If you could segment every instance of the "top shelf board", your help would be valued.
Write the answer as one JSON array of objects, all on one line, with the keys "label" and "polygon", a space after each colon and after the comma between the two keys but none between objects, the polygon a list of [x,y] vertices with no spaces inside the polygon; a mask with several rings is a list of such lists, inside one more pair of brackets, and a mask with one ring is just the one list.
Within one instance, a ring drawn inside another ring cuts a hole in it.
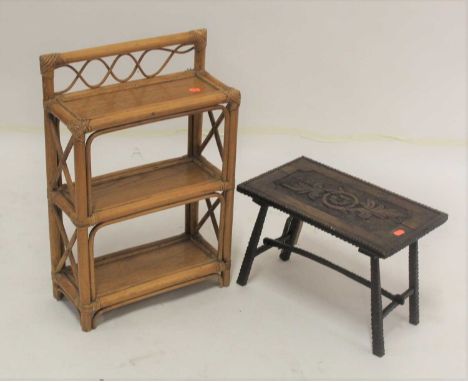
[{"label": "top shelf board", "polygon": [[211,107],[230,102],[239,102],[240,95],[238,91],[223,84],[206,72],[187,71],[179,73],[107,86],[95,89],[80,91],[57,96],[50,101],[46,103],[46,109],[61,120],[73,131],[79,129],[86,132],[154,120],[179,113],[183,113]]}]

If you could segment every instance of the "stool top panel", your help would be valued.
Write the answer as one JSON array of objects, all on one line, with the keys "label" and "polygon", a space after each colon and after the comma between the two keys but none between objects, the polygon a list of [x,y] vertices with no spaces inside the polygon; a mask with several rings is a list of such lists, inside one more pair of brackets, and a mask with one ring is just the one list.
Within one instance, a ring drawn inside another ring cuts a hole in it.
[{"label": "stool top panel", "polygon": [[236,187],[238,191],[250,196],[259,202],[273,206],[285,212],[299,217],[305,221],[359,247],[361,252],[386,258],[394,254],[445,222],[448,215],[349,175],[324,165],[305,157],[301,157],[243,183]]}]

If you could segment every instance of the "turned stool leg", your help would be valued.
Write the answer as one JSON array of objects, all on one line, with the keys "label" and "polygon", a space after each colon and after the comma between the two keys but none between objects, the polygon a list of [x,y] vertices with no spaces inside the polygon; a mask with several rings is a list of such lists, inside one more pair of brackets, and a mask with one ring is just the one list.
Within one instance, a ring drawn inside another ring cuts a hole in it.
[{"label": "turned stool leg", "polygon": [[385,353],[384,345],[383,322],[382,300],[380,276],[379,257],[371,257],[371,310],[372,342],[373,354],[377,356],[382,357]]},{"label": "turned stool leg", "polygon": [[[287,219],[283,233],[284,233],[290,236],[284,243],[293,246],[296,244],[300,234],[302,226],[302,220],[296,218],[291,216]],[[284,261],[288,261],[290,259],[291,251],[284,248],[280,253],[280,259]]]},{"label": "turned stool leg", "polygon": [[416,325],[419,323],[419,288],[418,273],[419,275],[418,266],[418,242],[416,241],[409,246],[409,288],[413,290],[413,294],[409,298],[409,323]]},{"label": "turned stool leg", "polygon": [[259,241],[262,231],[268,207],[267,205],[261,205],[247,248],[237,281],[238,284],[244,286],[246,285],[248,280],[253,261],[256,255]]}]

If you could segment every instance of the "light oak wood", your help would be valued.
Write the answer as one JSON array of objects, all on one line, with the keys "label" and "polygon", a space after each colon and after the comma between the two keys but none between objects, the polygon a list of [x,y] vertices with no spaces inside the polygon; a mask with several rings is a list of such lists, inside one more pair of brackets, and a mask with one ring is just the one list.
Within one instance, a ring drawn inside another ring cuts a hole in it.
[{"label": "light oak wood", "polygon": [[[95,315],[167,291],[216,277],[222,287],[229,284],[235,157],[240,93],[205,72],[206,29],[70,52],[44,55],[40,57],[43,87],[46,164],[49,207],[49,223],[53,292],[57,300],[64,296],[73,303],[79,312],[82,329],[87,332],[93,328]],[[91,147],[95,139],[117,131],[152,122],[181,117],[188,118],[187,155],[159,162],[121,170],[93,177]],[[95,258],[94,243],[97,232],[109,225],[177,206],[185,206],[185,232],[177,236]],[[160,75],[174,56],[194,52],[193,69],[182,72]],[[158,50],[168,55],[160,68],[153,72],[144,72],[140,64],[150,50]],[[98,84],[90,84],[86,78],[86,66],[93,61],[101,63],[108,71]],[[54,73],[57,68],[71,69],[76,76],[64,89],[55,89]],[[124,55],[134,60],[135,67],[126,78],[120,78],[113,70],[115,64]],[[206,146],[216,144],[222,163],[219,169],[202,155]],[[219,242],[214,247],[201,236],[200,229],[205,224],[212,224]],[[62,148],[60,137],[60,121],[72,132],[71,140]],[[62,213],[68,214],[76,229],[68,235],[63,224]],[[202,140],[203,113],[210,116],[211,129]],[[66,163],[73,150],[74,178]],[[71,92],[77,82],[81,82],[89,89]],[[206,204],[208,211],[202,215],[198,212],[200,203]],[[225,137],[221,140],[218,130],[223,124]],[[220,209],[220,221],[216,220],[215,209]],[[139,72],[144,79],[132,78]],[[107,79],[113,79],[116,83],[108,84]]]},{"label": "light oak wood", "polygon": [[[189,72],[182,75],[166,75],[164,81],[146,80],[137,81],[139,86],[130,83],[114,87],[110,90],[103,92],[99,89],[82,92],[76,97],[73,93],[56,97],[45,105],[47,110],[58,117],[69,127],[72,132],[79,130],[89,132],[132,123],[153,120],[190,110],[200,109],[227,102],[229,98],[230,89],[217,88],[204,79],[204,75],[198,75],[194,72]],[[193,94],[189,89],[201,89]]]},{"label": "light oak wood", "polygon": [[206,43],[206,28],[197,30],[169,35],[131,41],[84,49],[66,52],[59,54],[57,60],[55,68],[59,67],[64,64],[100,58],[115,55],[128,54],[126,53],[162,48],[167,46],[183,44],[186,45],[194,45],[198,51],[204,50]]}]

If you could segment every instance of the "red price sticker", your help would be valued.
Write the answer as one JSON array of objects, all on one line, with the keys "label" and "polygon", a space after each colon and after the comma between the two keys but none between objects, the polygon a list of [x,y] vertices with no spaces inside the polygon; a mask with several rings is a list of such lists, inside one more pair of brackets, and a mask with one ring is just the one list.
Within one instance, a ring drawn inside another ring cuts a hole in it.
[{"label": "red price sticker", "polygon": [[197,93],[202,91],[201,90],[199,87],[193,87],[188,89],[190,90],[189,91],[193,93]]},{"label": "red price sticker", "polygon": [[403,235],[405,234],[405,230],[400,228],[401,229],[397,229],[393,231],[393,235],[398,237]]}]

